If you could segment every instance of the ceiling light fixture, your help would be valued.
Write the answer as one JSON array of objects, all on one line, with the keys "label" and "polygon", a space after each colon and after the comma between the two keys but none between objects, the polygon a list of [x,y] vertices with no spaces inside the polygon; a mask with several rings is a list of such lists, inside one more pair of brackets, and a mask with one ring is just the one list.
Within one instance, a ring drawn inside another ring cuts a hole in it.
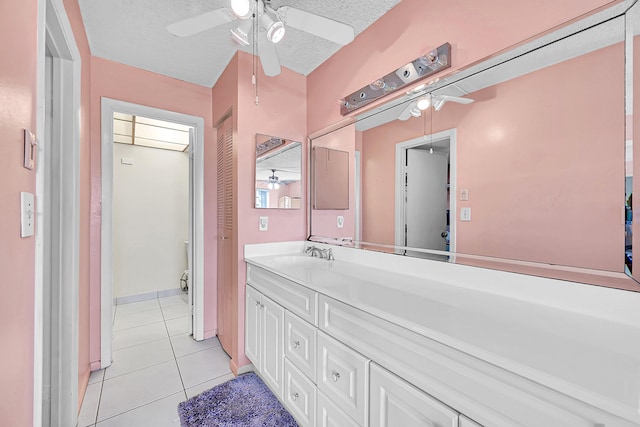
[{"label": "ceiling light fixture", "polygon": [[413,106],[410,110],[410,114],[414,117],[420,117],[421,115],[421,111],[417,106]]},{"label": "ceiling light fixture", "polygon": [[284,36],[286,31],[283,22],[274,19],[266,13],[263,13],[260,17],[261,24],[265,28],[267,32],[267,39],[273,43],[277,43],[282,40]]},{"label": "ceiling light fixture", "polygon": [[280,185],[279,177],[275,176],[275,169],[271,169],[272,171],[272,176],[269,177],[269,182],[267,186],[270,189],[279,189]]},{"label": "ceiling light fixture", "polygon": [[253,12],[253,4],[251,0],[230,0],[230,6],[234,14],[240,19],[246,19],[250,18]]},{"label": "ceiling light fixture", "polygon": [[252,25],[252,20],[245,20],[239,23],[237,28],[230,30],[233,39],[238,43],[244,46],[248,46],[250,43],[248,35],[251,31]]}]

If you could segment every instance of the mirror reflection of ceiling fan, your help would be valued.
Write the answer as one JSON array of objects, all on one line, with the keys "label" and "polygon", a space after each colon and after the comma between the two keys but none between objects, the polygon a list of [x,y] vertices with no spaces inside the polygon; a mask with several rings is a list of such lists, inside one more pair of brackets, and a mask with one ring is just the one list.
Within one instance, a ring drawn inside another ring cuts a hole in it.
[{"label": "mirror reflection of ceiling fan", "polygon": [[238,26],[231,30],[231,37],[241,45],[246,46],[251,44],[252,28],[257,27],[258,35],[259,54],[264,73],[268,76],[275,76],[281,73],[280,65],[275,46],[284,37],[287,27],[291,27],[342,45],[346,45],[354,39],[355,33],[353,27],[303,10],[288,6],[282,6],[274,10],[262,0],[227,0],[229,6],[214,10],[173,23],[167,26],[168,32],[179,37],[186,37],[238,20]]}]

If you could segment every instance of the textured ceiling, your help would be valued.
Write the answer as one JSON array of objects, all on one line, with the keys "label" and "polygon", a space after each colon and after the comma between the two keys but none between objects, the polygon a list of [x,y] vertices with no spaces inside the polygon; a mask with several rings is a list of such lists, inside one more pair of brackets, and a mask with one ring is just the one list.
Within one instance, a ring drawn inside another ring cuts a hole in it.
[{"label": "textured ceiling", "polygon": [[[93,55],[211,88],[239,47],[230,37],[230,30],[237,25],[237,21],[188,37],[182,38],[171,35],[165,30],[168,24],[229,5],[226,0],[78,0],[81,10],[91,51]],[[264,2],[275,9],[285,5],[294,7],[351,25],[357,35],[397,4],[400,0],[323,0],[268,0]],[[281,65],[306,76],[337,51],[342,46],[287,26],[286,36],[276,47]],[[251,53],[252,45],[241,49]]]}]

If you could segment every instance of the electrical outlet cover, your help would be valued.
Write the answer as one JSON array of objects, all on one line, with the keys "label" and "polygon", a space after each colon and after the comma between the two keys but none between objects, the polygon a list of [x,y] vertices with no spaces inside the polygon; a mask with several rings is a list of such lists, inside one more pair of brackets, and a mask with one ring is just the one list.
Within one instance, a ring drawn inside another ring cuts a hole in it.
[{"label": "electrical outlet cover", "polygon": [[266,216],[260,216],[259,219],[259,231],[267,231],[268,229],[268,217]]}]

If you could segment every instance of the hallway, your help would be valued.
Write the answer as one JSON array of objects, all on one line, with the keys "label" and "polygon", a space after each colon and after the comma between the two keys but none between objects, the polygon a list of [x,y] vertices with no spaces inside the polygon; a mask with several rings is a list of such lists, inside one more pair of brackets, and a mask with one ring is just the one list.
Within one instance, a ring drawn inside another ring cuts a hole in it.
[{"label": "hallway", "polygon": [[115,306],[113,363],[110,367],[92,373],[79,416],[78,427],[98,426],[102,427],[115,426],[119,427],[149,425],[160,427],[180,425],[176,407],[179,403],[233,377],[229,367],[229,357],[222,349],[216,337],[197,343],[188,333],[188,308],[186,294]]}]

